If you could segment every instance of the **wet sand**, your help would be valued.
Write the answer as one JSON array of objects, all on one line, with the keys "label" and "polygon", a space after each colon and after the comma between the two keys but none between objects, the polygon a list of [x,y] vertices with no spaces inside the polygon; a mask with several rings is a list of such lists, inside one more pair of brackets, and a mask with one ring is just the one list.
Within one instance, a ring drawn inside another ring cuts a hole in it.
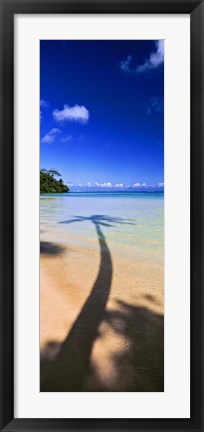
[{"label": "wet sand", "polygon": [[40,337],[41,359],[41,391],[164,391],[163,366],[163,265],[131,261],[112,254],[99,227],[96,227],[100,244],[99,251],[86,248],[67,246],[62,243],[51,243],[42,239],[40,269],[41,274],[40,303]]}]

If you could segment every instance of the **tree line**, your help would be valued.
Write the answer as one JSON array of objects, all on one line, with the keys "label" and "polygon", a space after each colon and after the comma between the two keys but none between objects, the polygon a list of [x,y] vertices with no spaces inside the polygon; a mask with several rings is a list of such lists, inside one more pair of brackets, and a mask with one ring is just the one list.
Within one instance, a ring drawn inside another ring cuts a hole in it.
[{"label": "tree line", "polygon": [[[57,171],[53,169],[50,170],[42,169],[40,171],[40,193],[60,193],[69,192],[69,189],[67,185],[65,185],[61,177],[61,174]],[[59,176],[59,179],[55,178]]]}]

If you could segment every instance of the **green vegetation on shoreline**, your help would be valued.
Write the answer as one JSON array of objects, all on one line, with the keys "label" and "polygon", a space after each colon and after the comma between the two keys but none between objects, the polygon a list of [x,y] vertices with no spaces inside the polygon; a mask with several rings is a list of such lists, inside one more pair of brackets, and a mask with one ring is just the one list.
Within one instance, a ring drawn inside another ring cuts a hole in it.
[{"label": "green vegetation on shoreline", "polygon": [[40,193],[62,193],[69,192],[69,190],[68,186],[64,184],[62,178],[58,178],[60,179],[58,180],[54,177],[61,177],[61,175],[58,171],[54,170],[49,170],[44,169],[40,170]]}]

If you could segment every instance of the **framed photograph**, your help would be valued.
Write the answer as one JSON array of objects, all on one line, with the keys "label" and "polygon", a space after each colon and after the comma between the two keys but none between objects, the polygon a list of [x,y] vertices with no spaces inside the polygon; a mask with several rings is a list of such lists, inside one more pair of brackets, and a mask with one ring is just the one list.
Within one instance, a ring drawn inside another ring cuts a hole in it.
[{"label": "framed photograph", "polygon": [[203,430],[202,299],[203,213],[203,29],[204,1],[94,1],[1,1],[1,304],[1,431],[116,430]]}]

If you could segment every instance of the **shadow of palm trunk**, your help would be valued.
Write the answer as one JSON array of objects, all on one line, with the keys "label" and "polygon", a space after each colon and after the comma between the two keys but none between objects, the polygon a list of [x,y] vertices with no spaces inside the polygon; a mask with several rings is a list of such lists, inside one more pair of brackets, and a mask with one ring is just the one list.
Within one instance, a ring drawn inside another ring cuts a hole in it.
[{"label": "shadow of palm trunk", "polygon": [[103,319],[106,305],[111,287],[112,273],[112,266],[111,255],[104,236],[101,230],[100,225],[97,221],[93,221],[97,234],[100,247],[100,257],[101,257],[99,273],[88,298],[72,328],[67,337],[62,344],[59,354],[54,361],[45,367],[46,371],[46,375],[41,380],[41,391],[81,391],[83,387],[84,381],[88,374],[90,369],[90,358],[93,345],[97,337],[99,325]]}]

